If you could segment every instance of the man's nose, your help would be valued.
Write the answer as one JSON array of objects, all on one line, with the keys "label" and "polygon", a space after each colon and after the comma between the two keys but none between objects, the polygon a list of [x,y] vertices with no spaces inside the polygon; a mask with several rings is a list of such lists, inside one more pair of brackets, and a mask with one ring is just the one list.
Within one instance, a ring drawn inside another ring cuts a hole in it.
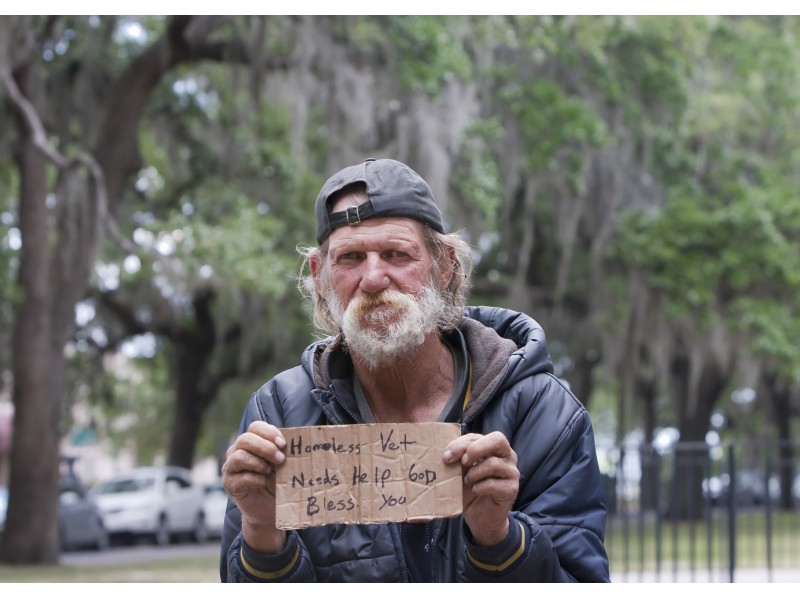
[{"label": "man's nose", "polygon": [[368,254],[366,259],[363,265],[364,269],[361,280],[361,289],[365,292],[372,294],[379,292],[389,287],[389,278],[386,269],[386,265],[379,255],[375,254]]}]

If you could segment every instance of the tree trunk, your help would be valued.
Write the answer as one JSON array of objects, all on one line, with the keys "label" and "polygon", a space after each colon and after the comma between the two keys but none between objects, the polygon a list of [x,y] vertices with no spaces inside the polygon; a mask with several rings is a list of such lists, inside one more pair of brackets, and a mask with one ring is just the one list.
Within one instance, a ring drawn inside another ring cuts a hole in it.
[{"label": "tree trunk", "polygon": [[203,373],[208,369],[211,351],[189,344],[187,345],[178,345],[175,350],[178,357],[177,375],[178,379],[176,388],[174,418],[171,430],[167,464],[189,468],[193,466],[195,446],[200,433],[203,415],[215,396],[202,389]]},{"label": "tree trunk", "polygon": [[678,422],[681,439],[675,451],[673,470],[674,481],[669,500],[669,512],[672,517],[693,520],[702,518],[703,512],[702,479],[707,476],[708,454],[705,437],[709,427],[710,416],[717,401],[728,383],[728,376],[717,364],[706,363],[696,368],[702,369],[697,380],[697,388],[693,390],[686,379],[686,399],[680,403],[681,409]]},{"label": "tree trunk", "polygon": [[653,435],[656,425],[656,418],[657,384],[655,378],[651,376],[647,377],[640,374],[636,383],[636,394],[643,411],[644,444],[641,452],[642,458],[641,499],[642,509],[655,509],[658,505],[658,461],[653,459],[652,445]]},{"label": "tree trunk", "polygon": [[[83,181],[74,187],[77,163],[61,155],[48,141],[49,135],[40,122],[57,118],[49,113],[39,118],[45,102],[37,102],[46,85],[34,72],[36,46],[7,83],[19,113],[19,150],[16,158],[20,179],[20,228],[22,239],[19,274],[22,299],[17,309],[12,339],[15,417],[9,487],[10,499],[5,529],[0,545],[0,562],[20,564],[55,564],[59,558],[57,513],[59,492],[59,423],[65,375],[64,347],[74,324],[74,305],[85,291],[103,233],[106,216],[113,215],[127,180],[141,165],[138,141],[139,120],[147,101],[164,74],[180,62],[205,59],[244,62],[246,55],[238,41],[229,45],[200,43],[220,22],[216,17],[177,16],[170,19],[165,36],[129,64],[105,101],[104,116],[95,149],[96,163],[89,156],[80,162],[92,172],[94,187]],[[54,161],[60,172],[56,211],[48,212],[48,161]],[[56,227],[47,221],[55,215]]]},{"label": "tree trunk", "polygon": [[[19,564],[32,563],[55,564],[59,559],[57,516],[59,461],[59,411],[61,390],[51,376],[56,371],[63,373],[63,353],[52,352],[52,338],[48,210],[46,206],[47,186],[47,159],[35,145],[29,125],[20,118],[19,131],[20,144],[16,160],[20,176],[20,199],[19,214],[23,243],[20,254],[19,283],[22,293],[15,320],[12,343],[14,390],[14,428],[9,487],[11,491],[5,528],[0,545],[0,561]],[[18,86],[30,97],[32,74],[29,67],[17,73]]]},{"label": "tree trunk", "polygon": [[190,468],[193,464],[195,446],[200,432],[203,415],[215,396],[218,385],[215,377],[209,372],[210,360],[215,350],[215,333],[212,322],[204,322],[203,318],[198,318],[195,330],[181,335],[173,341],[176,359],[175,371],[177,378],[175,394],[175,408],[168,454],[168,464]]},{"label": "tree trunk", "polygon": [[600,365],[601,355],[593,348],[589,348],[583,347],[577,357],[575,363],[571,377],[569,379],[572,391],[575,395],[584,405],[588,410],[594,388],[594,373],[596,368]]},{"label": "tree trunk", "polygon": [[791,405],[792,387],[790,381],[773,373],[769,373],[762,376],[762,383],[768,400],[772,406],[772,414],[778,434],[778,462],[776,466],[780,483],[779,504],[781,508],[792,509],[794,504],[792,489],[795,474],[794,463],[794,448],[791,435]]}]

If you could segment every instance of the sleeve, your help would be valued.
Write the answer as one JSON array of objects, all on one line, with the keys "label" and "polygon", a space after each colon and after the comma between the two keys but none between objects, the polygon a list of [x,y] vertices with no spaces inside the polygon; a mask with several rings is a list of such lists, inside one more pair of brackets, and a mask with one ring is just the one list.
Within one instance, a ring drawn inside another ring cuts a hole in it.
[{"label": "sleeve", "polygon": [[[241,515],[235,504],[229,499],[224,523],[220,551],[220,582],[315,582],[315,574],[308,552],[299,534],[295,531],[288,532],[287,545],[282,552],[272,555],[258,552],[250,548],[244,543],[241,531]],[[238,433],[243,433],[254,420],[264,420],[282,428],[284,424],[278,410],[271,411],[267,416],[264,406],[270,406],[274,397],[274,387],[268,383],[251,396],[243,414]]]},{"label": "sleeve", "polygon": [[266,554],[257,552],[246,546],[240,531],[228,550],[224,560],[227,560],[226,582],[248,583],[274,583],[315,582],[314,571],[305,548],[300,537],[297,532],[293,531],[287,535],[287,544],[282,552],[275,554]]},{"label": "sleeve", "polygon": [[466,545],[466,558],[471,567],[486,577],[491,578],[501,576],[505,573],[513,571],[525,555],[530,543],[530,536],[526,531],[525,526],[513,516],[509,514],[509,531],[506,539],[499,544],[489,547],[475,545],[469,528],[462,522],[462,530]]},{"label": "sleeve", "polygon": [[[525,407],[525,416],[509,438],[518,457],[521,478],[519,494],[509,518],[522,533],[514,549],[508,547],[496,555],[479,554],[466,539],[466,566],[468,578],[473,581],[492,582],[609,582],[608,560],[604,544],[605,512],[602,482],[597,462],[594,438],[588,413],[570,394],[557,385],[537,404]],[[550,393],[564,393],[567,401],[561,404]],[[560,413],[555,422],[565,423],[556,429],[552,413]]]}]

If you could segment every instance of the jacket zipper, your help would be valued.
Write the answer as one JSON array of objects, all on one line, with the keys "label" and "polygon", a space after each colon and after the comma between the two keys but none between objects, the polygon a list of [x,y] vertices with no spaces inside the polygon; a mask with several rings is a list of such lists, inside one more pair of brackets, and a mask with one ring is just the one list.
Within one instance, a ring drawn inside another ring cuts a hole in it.
[{"label": "jacket zipper", "polygon": [[354,423],[359,424],[363,424],[362,420],[355,415],[352,411],[341,402],[336,393],[333,384],[329,384],[329,390],[337,404],[351,419]]},{"label": "jacket zipper", "polygon": [[[430,554],[432,550],[431,522],[427,521],[425,529],[425,538],[426,542],[423,549],[426,554]],[[406,571],[408,580],[409,582],[414,583],[415,582],[411,570],[407,567]],[[397,531],[401,541],[401,547],[402,545],[402,524],[398,522],[396,525]],[[432,566],[431,573],[433,582],[435,580],[433,569],[433,563]]]}]

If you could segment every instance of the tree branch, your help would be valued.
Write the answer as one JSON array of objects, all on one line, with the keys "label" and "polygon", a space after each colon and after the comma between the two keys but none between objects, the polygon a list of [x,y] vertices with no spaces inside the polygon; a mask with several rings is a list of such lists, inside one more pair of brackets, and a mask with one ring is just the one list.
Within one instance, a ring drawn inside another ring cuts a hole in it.
[{"label": "tree branch", "polygon": [[72,161],[58,151],[48,139],[43,125],[36,109],[30,101],[23,94],[7,65],[0,65],[0,79],[5,86],[11,99],[21,113],[31,133],[31,138],[35,145],[55,164],[61,168],[67,169],[72,165]]},{"label": "tree branch", "polygon": [[[6,87],[10,97],[21,113],[29,129],[33,143],[44,155],[60,169],[69,170],[81,165],[86,168],[94,185],[96,208],[96,231],[100,232],[104,226],[118,242],[126,246],[129,251],[136,251],[131,248],[132,244],[121,236],[115,222],[111,218],[108,208],[108,197],[104,171],[98,162],[88,153],[78,149],[74,158],[69,157],[60,152],[48,138],[45,128],[34,105],[24,95],[17,84],[7,65],[0,65],[0,79]],[[96,235],[94,241],[93,256],[97,256],[102,236]]]}]

